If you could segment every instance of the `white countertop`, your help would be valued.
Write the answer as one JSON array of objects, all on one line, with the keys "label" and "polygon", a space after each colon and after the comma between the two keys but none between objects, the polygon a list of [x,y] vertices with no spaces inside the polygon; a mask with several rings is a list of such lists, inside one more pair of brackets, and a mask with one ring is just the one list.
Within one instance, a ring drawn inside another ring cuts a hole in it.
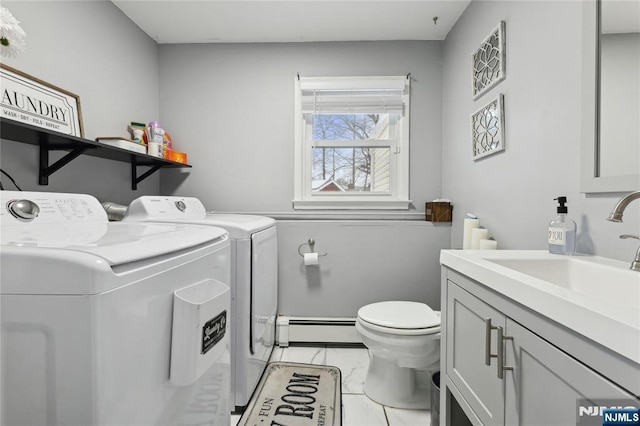
[{"label": "white countertop", "polygon": [[[595,256],[561,256],[552,254],[542,250],[441,250],[440,264],[460,273],[566,327],[602,345],[635,362],[640,364],[640,272],[629,271],[629,263]],[[518,260],[520,259],[553,260],[570,259],[578,264],[585,262],[605,272],[604,276],[596,279],[606,281],[606,271],[612,272],[610,282],[602,282],[597,294],[573,290],[493,262],[503,260]],[[635,284],[637,274],[637,285],[627,286],[624,292],[616,286],[616,277],[623,277],[627,283]]]}]

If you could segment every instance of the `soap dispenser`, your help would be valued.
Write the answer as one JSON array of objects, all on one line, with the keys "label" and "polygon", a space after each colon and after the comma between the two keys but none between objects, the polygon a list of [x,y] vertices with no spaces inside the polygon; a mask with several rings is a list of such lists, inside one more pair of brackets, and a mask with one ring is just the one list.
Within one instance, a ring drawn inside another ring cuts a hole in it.
[{"label": "soap dispenser", "polygon": [[549,252],[554,254],[569,255],[573,254],[575,250],[576,224],[574,221],[567,217],[568,210],[566,206],[567,198],[566,196],[560,196],[554,200],[558,200],[557,212],[558,216],[549,224],[548,233]]}]

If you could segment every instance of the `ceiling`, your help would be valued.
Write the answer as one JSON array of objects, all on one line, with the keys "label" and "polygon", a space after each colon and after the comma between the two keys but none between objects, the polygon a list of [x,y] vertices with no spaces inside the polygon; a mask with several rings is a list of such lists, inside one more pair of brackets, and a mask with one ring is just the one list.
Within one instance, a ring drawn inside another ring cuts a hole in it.
[{"label": "ceiling", "polygon": [[203,0],[197,1],[175,0],[111,0],[115,5],[147,34],[159,44],[194,43],[294,42],[392,40],[443,40],[471,0],[240,0]]}]

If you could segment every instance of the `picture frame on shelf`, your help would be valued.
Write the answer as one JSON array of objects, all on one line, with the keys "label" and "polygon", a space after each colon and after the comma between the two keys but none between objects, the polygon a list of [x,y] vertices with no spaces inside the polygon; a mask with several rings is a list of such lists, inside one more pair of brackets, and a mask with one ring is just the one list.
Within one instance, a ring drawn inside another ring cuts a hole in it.
[{"label": "picture frame on shelf", "polygon": [[84,138],[84,132],[81,111],[80,99],[78,95],[4,64],[0,63],[0,83],[3,92],[0,113],[0,118],[13,120],[67,135]]},{"label": "picture frame on shelf", "polygon": [[476,160],[505,150],[504,108],[504,98],[503,94],[499,94],[498,96],[479,110],[471,115],[471,129],[472,139],[473,159]]},{"label": "picture frame on shelf", "polygon": [[505,29],[506,25],[505,21],[501,21],[490,33],[472,55],[472,91],[473,99],[477,99],[497,84],[506,78]]}]

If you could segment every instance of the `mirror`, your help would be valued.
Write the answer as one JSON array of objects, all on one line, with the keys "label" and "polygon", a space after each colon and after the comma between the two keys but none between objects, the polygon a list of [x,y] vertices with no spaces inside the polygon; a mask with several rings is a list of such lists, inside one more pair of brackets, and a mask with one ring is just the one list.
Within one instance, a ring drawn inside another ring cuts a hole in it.
[{"label": "mirror", "polygon": [[640,190],[640,2],[624,0],[599,0],[583,3],[583,94],[583,127],[582,192],[616,192]]}]

